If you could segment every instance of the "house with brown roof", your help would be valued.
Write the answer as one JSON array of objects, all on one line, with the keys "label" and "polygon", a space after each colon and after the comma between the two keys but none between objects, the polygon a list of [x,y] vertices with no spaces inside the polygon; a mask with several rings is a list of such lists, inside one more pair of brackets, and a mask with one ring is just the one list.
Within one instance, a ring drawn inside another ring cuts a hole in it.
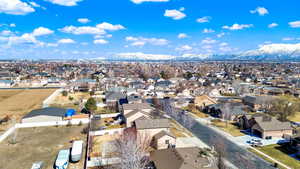
[{"label": "house with brown roof", "polygon": [[239,121],[239,125],[244,129],[250,129],[252,134],[254,134],[264,139],[272,139],[272,137],[276,137],[279,138],[284,136],[282,135],[292,135],[293,133],[293,129],[291,126],[290,122],[281,122],[279,121],[274,117],[262,114],[255,114],[251,116],[250,115],[246,115],[240,118]]},{"label": "house with brown roof", "polygon": [[152,138],[153,137],[160,132],[163,131],[169,132],[170,127],[170,123],[168,119],[154,119],[140,118],[136,120],[135,121],[135,127],[137,131],[138,135],[142,136],[146,136],[146,135]]},{"label": "house with brown roof", "polygon": [[159,149],[166,149],[172,147],[174,147],[176,144],[176,137],[169,132],[167,132],[164,130],[161,131],[153,136],[151,143],[151,145],[153,148],[158,150]]},{"label": "house with brown roof", "polygon": [[210,164],[209,160],[205,157],[200,156],[201,149],[194,147],[190,147],[188,148],[173,148],[158,150],[156,150],[150,153],[150,159],[153,163],[154,164],[156,169],[218,169],[212,164]]},{"label": "house with brown roof", "polygon": [[122,107],[123,111],[123,115],[124,115],[127,127],[131,127],[133,125],[134,121],[142,117],[147,119],[150,118],[150,115],[153,110],[153,107],[146,103],[135,103],[133,104],[123,104]]},{"label": "house with brown roof", "polygon": [[134,123],[137,119],[144,118],[149,119],[150,117],[150,113],[143,110],[141,110],[135,109],[124,115],[126,123],[127,128],[128,127],[132,127]]},{"label": "house with brown roof", "polygon": [[125,115],[135,110],[142,110],[149,113],[153,110],[153,106],[152,108],[148,103],[135,103],[131,104],[123,104],[122,107],[124,116]]}]

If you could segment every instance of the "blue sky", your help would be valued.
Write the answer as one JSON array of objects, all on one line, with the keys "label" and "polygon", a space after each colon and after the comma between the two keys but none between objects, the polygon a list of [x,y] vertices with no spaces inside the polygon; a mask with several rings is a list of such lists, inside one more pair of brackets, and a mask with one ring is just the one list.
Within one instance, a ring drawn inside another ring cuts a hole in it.
[{"label": "blue sky", "polygon": [[134,57],[139,58],[170,59],[168,58],[193,56],[203,58],[213,54],[224,54],[239,53],[250,50],[257,50],[263,48],[273,49],[272,45],[283,44],[285,48],[299,49],[300,33],[300,14],[299,10],[300,2],[296,0],[211,0],[207,1],[201,0],[0,0],[0,59],[20,58],[25,59],[49,59],[106,58],[123,57],[130,58]]}]

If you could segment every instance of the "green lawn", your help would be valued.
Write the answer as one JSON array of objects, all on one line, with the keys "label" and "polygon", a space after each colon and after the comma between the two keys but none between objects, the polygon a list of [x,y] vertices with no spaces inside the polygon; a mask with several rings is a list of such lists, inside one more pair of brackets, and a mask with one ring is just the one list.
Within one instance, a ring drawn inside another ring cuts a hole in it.
[{"label": "green lawn", "polygon": [[256,148],[260,151],[270,156],[286,165],[292,167],[290,168],[296,169],[300,168],[300,161],[293,158],[287,154],[292,153],[286,150],[283,146],[277,144],[271,145]]},{"label": "green lawn", "polygon": [[226,122],[221,121],[217,120],[213,121],[212,120],[211,124],[230,134],[235,137],[240,136],[246,135],[244,134],[243,134],[237,126],[230,122],[229,121],[226,125]]}]

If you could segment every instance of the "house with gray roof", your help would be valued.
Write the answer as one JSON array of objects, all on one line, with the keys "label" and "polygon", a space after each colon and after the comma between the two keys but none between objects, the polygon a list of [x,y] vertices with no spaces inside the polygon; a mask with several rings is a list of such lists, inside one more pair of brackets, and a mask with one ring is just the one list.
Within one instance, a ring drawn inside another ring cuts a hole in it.
[{"label": "house with gray roof", "polygon": [[23,117],[21,121],[23,123],[27,123],[44,122],[61,121],[62,121],[66,113],[66,109],[53,107],[46,107],[48,108],[37,109],[30,112]]}]

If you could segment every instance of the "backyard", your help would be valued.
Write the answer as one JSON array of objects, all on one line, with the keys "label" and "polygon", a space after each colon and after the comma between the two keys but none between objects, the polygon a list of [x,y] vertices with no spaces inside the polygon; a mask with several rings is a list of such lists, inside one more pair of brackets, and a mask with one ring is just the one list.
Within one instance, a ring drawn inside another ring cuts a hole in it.
[{"label": "backyard", "polygon": [[[2,89],[4,90],[0,90],[0,119],[4,118],[6,116],[10,117],[10,119],[14,119],[18,122],[24,115],[34,109],[41,108],[42,106],[42,102],[56,90],[54,89],[8,89],[10,90]],[[7,123],[0,125],[0,129],[4,130],[8,127]]]},{"label": "backyard", "polygon": [[[290,156],[290,155],[294,153],[294,152],[287,150],[284,146],[276,144],[272,144],[274,145],[270,145],[256,148],[260,151],[283,163],[284,164],[294,169],[299,168],[300,168],[300,161]],[[257,154],[259,154],[253,151],[251,151]],[[261,156],[260,154],[259,156]]]},{"label": "backyard", "polygon": [[[69,126],[71,127],[64,126],[56,127],[52,127],[30,128],[17,129],[19,130],[16,133],[16,144],[12,144],[12,135],[1,143],[0,144],[0,166],[4,166],[5,169],[9,169],[30,168],[34,162],[43,161],[45,166],[43,169],[53,169],[53,165],[56,159],[57,153],[62,149],[69,149],[72,145],[71,141],[78,139],[86,141],[86,135],[81,133],[81,132],[85,126]],[[84,154],[81,161],[77,163],[71,163],[68,169],[82,169],[84,162]]]}]

